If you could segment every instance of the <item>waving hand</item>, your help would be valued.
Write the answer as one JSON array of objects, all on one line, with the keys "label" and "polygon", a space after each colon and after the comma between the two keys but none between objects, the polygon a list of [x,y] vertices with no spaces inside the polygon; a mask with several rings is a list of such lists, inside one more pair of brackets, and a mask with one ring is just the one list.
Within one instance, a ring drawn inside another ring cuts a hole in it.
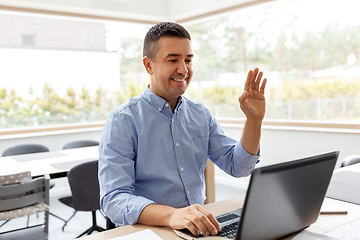
[{"label": "waving hand", "polygon": [[263,73],[259,71],[258,67],[253,70],[249,70],[245,84],[243,94],[239,98],[240,107],[246,116],[248,120],[263,120],[265,113],[265,98],[264,93],[267,80],[265,77],[262,82],[260,86],[260,84],[262,77]]}]

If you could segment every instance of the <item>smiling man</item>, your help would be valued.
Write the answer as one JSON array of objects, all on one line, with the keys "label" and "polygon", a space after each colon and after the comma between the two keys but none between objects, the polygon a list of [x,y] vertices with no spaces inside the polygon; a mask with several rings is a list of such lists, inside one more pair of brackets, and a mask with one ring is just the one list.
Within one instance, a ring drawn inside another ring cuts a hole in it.
[{"label": "smiling man", "polygon": [[190,83],[193,72],[192,65],[192,61],[193,55],[190,43],[190,39],[186,38],[173,37],[171,36],[164,36],[157,40],[157,43],[160,47],[155,56],[151,54],[146,54],[147,50],[144,49],[144,54],[143,63],[147,71],[151,75],[150,86],[150,90],[155,94],[168,101],[173,111],[174,111],[176,105],[179,97],[186,91]]},{"label": "smiling man", "polygon": [[205,197],[204,169],[208,158],[225,172],[235,177],[249,176],[258,161],[261,126],[265,111],[265,99],[264,94],[266,79],[262,80],[262,73],[257,69],[249,71],[243,93],[239,98],[240,108],[247,117],[241,139],[237,141],[225,135],[217,121],[201,103],[193,101],[182,96],[189,86],[193,73],[192,61],[193,55],[190,35],[185,28],[176,23],[164,22],[153,26],[148,32],[144,41],[143,64],[150,77],[150,83],[143,93],[118,107],[110,114],[102,133],[99,150],[99,176],[101,200],[100,205],[105,214],[118,226],[140,223],[157,226],[169,226],[175,229],[188,228],[195,236],[202,232],[204,236],[215,235],[222,229],[214,216],[202,207]]}]

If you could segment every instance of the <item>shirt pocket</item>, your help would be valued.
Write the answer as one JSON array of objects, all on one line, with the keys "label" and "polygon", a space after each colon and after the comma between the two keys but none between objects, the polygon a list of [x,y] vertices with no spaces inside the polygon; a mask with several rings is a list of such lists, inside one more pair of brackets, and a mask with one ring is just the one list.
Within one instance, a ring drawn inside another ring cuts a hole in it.
[{"label": "shirt pocket", "polygon": [[202,137],[200,138],[196,138],[192,139],[192,147],[194,154],[195,162],[200,163],[202,164],[198,167],[205,167],[208,155],[208,148],[209,138],[207,137]]}]

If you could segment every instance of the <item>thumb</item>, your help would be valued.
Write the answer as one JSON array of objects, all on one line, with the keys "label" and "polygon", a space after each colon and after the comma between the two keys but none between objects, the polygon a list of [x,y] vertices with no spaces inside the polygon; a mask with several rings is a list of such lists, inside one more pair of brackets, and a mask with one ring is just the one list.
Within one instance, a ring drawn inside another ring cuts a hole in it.
[{"label": "thumb", "polygon": [[247,89],[246,91],[245,89],[244,91],[240,97],[239,98],[239,103],[243,103],[246,99],[248,95]]}]

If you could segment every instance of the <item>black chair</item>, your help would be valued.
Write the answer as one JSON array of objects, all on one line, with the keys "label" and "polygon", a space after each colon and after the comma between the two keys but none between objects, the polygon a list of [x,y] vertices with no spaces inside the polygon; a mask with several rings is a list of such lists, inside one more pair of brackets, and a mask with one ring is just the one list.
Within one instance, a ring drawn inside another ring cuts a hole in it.
[{"label": "black chair", "polygon": [[[45,152],[49,152],[49,150],[46,146],[39,144],[21,144],[9,148],[4,151],[2,155],[4,157],[16,155],[25,154],[38,153]],[[50,212],[49,213],[50,215],[55,217],[65,222],[66,224],[66,220]],[[55,184],[54,182],[50,180],[49,188],[51,189],[52,188],[56,185]],[[28,217],[28,224],[29,222],[29,215]]]},{"label": "black chair", "polygon": [[49,149],[45,146],[38,144],[20,144],[22,145],[17,145],[9,148],[4,151],[2,155],[3,157],[16,155],[25,154],[35,153],[44,152],[49,152]]},{"label": "black chair", "polygon": [[[78,165],[72,168],[68,173],[68,179],[72,194],[72,196],[68,197],[60,198],[59,201],[68,206],[73,208],[76,211],[92,211],[92,221],[93,223],[91,227],[77,237],[78,238],[86,234],[89,235],[95,230],[99,232],[104,231],[105,229],[97,225],[96,216],[96,211],[100,209],[100,192],[98,178],[98,161],[96,160],[94,161],[86,162]],[[74,213],[68,221],[76,214]]]},{"label": "black chair", "polygon": [[109,219],[111,218],[105,217],[106,219],[106,230],[108,230],[116,228],[115,224]]},{"label": "black chair", "polygon": [[[68,143],[63,146],[63,150],[78,148],[84,147],[97,146],[99,145],[99,142],[94,140],[76,140],[78,141],[73,141]],[[63,225],[62,229],[64,232],[64,229],[68,222],[73,218],[77,211],[78,210],[74,210],[74,212],[72,216],[67,220],[66,220],[64,225]]]},{"label": "black chair", "polygon": [[342,162],[341,167],[345,167],[353,164],[360,163],[360,155],[352,155],[345,157]]},{"label": "black chair", "polygon": [[64,145],[63,150],[68,149],[78,148],[85,147],[94,146],[98,146],[99,144],[99,142],[98,141],[90,140],[80,140],[76,141],[70,142]]}]

